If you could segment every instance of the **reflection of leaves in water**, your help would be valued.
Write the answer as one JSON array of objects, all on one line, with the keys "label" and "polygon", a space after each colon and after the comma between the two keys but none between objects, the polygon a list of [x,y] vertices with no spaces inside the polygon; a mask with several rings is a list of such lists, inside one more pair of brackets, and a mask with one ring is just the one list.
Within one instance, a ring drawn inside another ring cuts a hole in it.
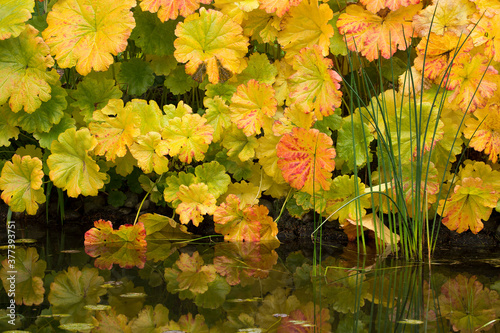
[{"label": "reflection of leaves in water", "polygon": [[330,316],[329,310],[325,308],[320,309],[320,307],[312,302],[308,302],[306,305],[302,305],[297,309],[291,312],[289,316],[282,319],[281,325],[276,332],[281,333],[288,333],[295,332],[300,333],[327,332],[331,332],[331,326],[329,322]]},{"label": "reflection of leaves in water", "polygon": [[105,279],[100,276],[97,269],[93,268],[84,268],[80,271],[77,267],[69,267],[67,271],[63,271],[59,273],[51,284],[48,299],[53,307],[53,313],[67,313],[73,315],[60,321],[62,322],[85,322],[89,316],[89,312],[83,309],[84,306],[90,304],[97,304],[100,300],[100,296],[106,294],[106,290],[101,287]]},{"label": "reflection of leaves in water", "polygon": [[[144,294],[144,287],[141,286],[135,287],[133,282],[125,278],[121,279],[122,284],[116,288],[109,289],[109,304],[113,307],[117,314],[123,314],[130,318],[134,317],[140,312],[144,305],[146,294]],[[141,293],[144,295],[141,297],[127,297],[132,293]]]},{"label": "reflection of leaves in water", "polygon": [[439,298],[440,309],[442,315],[449,319],[455,331],[468,332],[473,332],[478,328],[492,321],[498,317],[497,311],[500,307],[500,300],[497,292],[484,287],[483,284],[478,281],[476,275],[468,278],[460,273],[455,279],[451,279],[442,286]]},{"label": "reflection of leaves in water", "polygon": [[[9,250],[9,258],[2,261],[2,267],[0,271],[0,275],[5,291],[10,293],[12,281],[15,283],[15,302],[18,306],[22,304],[29,305],[37,305],[42,303],[45,290],[43,286],[43,278],[45,274],[45,270],[47,265],[44,260],[38,260],[39,256],[35,248],[19,248],[15,250],[15,267],[10,266],[11,261],[7,260],[12,258]],[[7,278],[11,277],[12,271],[16,271],[15,280],[9,279]]]}]

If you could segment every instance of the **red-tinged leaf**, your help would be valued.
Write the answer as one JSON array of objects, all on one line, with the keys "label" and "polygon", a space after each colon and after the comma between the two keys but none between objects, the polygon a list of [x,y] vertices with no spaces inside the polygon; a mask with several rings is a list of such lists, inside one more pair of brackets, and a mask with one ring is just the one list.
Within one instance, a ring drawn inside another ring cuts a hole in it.
[{"label": "red-tinged leaf", "polygon": [[222,203],[214,212],[215,231],[224,235],[224,239],[227,241],[247,241],[252,242],[261,240],[260,239],[261,224],[259,220],[249,220],[245,209],[243,210],[239,208],[240,202],[238,197],[232,194],[231,194],[226,198],[226,202]]},{"label": "red-tinged leaf", "polygon": [[339,107],[341,103],[342,92],[339,90],[342,79],[339,74],[331,69],[333,63],[331,59],[323,57],[320,49],[317,45],[315,47],[302,49],[299,54],[295,56],[293,67],[297,72],[289,78],[290,97],[293,104],[299,104],[302,110],[307,113],[314,111],[316,118],[320,121],[324,116],[328,116],[334,114],[335,108]]},{"label": "red-tinged leaf", "polygon": [[301,0],[260,0],[261,4],[260,9],[264,9],[267,13],[276,13],[277,16],[280,17],[284,16],[292,6],[296,6],[300,4]]},{"label": "red-tinged leaf", "polygon": [[332,146],[333,142],[331,138],[315,129],[306,130],[302,128],[294,128],[292,132],[283,136],[277,146],[278,166],[281,169],[283,177],[292,187],[308,193],[312,195],[315,190],[323,189],[327,191],[330,187],[331,172],[335,169],[334,159],[336,155],[335,149]]},{"label": "red-tinged leaf", "polygon": [[488,220],[500,197],[500,193],[496,191],[493,186],[485,182],[480,178],[469,177],[462,180],[460,185],[455,185],[454,192],[446,201],[446,205],[442,211],[445,201],[441,199],[439,210],[443,218],[442,221],[450,230],[456,230],[459,234],[469,229],[475,234],[483,229],[483,225],[482,220]]},{"label": "red-tinged leaf", "polygon": [[473,112],[478,108],[482,108],[486,106],[488,99],[491,98],[497,89],[497,85],[494,81],[498,71],[491,66],[487,66],[490,60],[485,56],[478,54],[472,56],[467,53],[463,53],[455,58],[449,75],[449,79],[446,83],[447,89],[454,90],[447,100],[458,106],[462,111]]},{"label": "red-tinged leaf", "polygon": [[[450,32],[448,32],[442,35],[438,35],[434,33],[424,36],[416,48],[417,53],[417,57],[414,62],[415,69],[423,73],[424,77],[433,80],[440,78],[442,74],[446,71],[450,63],[455,61],[455,54],[458,52],[469,52],[473,47],[472,40],[463,36],[458,36]],[[423,68],[425,59],[425,69]]]},{"label": "red-tinged leaf", "polygon": [[140,1],[140,6],[143,11],[148,11],[152,13],[157,13],[158,18],[163,22],[169,20],[174,20],[180,15],[186,17],[196,11],[200,7],[200,3],[208,4],[212,2],[211,0],[145,0]]},{"label": "red-tinged leaf", "polygon": [[86,232],[84,244],[86,253],[93,257],[101,256],[95,262],[95,266],[102,269],[111,269],[114,264],[119,264],[120,267],[129,268],[136,266],[143,269],[146,259],[146,230],[141,222],[135,225],[122,225],[118,230],[114,230],[111,221],[98,220],[94,222],[95,227]]},{"label": "red-tinged leaf", "polygon": [[261,133],[261,129],[266,119],[269,121],[271,117],[275,114],[277,107],[277,102],[274,96],[274,90],[269,84],[261,84],[253,79],[244,84],[239,85],[236,92],[231,99],[230,112],[231,110],[231,120],[236,124],[239,129],[242,129],[246,136],[252,136]]},{"label": "red-tinged leaf", "polygon": [[[476,46],[484,45],[484,53],[488,58],[498,62],[500,59],[500,40],[498,36],[500,29],[500,12],[495,13],[495,15],[488,17],[489,15],[476,12],[472,18],[469,27],[474,44]],[[489,7],[487,12],[493,12]]]},{"label": "red-tinged leaf", "polygon": [[413,5],[406,7],[402,7],[395,11],[390,12],[386,14],[384,11],[374,14],[359,5],[349,5],[344,13],[340,15],[337,24],[340,34],[345,35],[349,49],[355,52],[359,52],[370,61],[378,58],[380,53],[382,57],[388,59],[398,50],[404,50],[411,44],[410,40],[414,35],[414,30],[412,27],[412,18],[422,7],[422,5]]},{"label": "red-tinged leaf", "polygon": [[361,0],[360,2],[370,11],[373,13],[376,13],[385,8],[389,8],[393,12],[401,7],[406,7],[412,5],[418,4],[421,0]]},{"label": "red-tinged leaf", "polygon": [[489,159],[494,163],[497,163],[500,152],[500,104],[492,103],[485,108],[476,110],[471,118],[465,121],[465,125],[464,136],[468,139],[472,139],[468,145],[478,151],[484,151],[485,154],[489,155]]},{"label": "red-tinged leaf", "polygon": [[76,66],[76,70],[82,75],[87,75],[93,69],[97,71],[106,71],[113,62],[113,56],[125,50],[127,46],[127,41],[135,25],[133,14],[130,9],[136,5],[136,0],[123,0],[119,1],[109,0],[92,1],[88,0],[66,0],[56,2],[48,14],[47,19],[48,26],[42,33],[46,43],[51,47],[51,52],[55,57],[60,67],[65,68]]}]

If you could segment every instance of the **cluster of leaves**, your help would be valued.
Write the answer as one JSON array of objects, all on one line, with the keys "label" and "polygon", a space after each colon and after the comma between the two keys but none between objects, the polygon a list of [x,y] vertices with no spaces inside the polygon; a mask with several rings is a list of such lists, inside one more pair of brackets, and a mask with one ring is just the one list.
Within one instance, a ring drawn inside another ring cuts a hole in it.
[{"label": "cluster of leaves", "polygon": [[[354,172],[385,153],[381,146],[374,151],[372,141],[392,143],[392,153],[401,159],[404,178],[401,188],[408,204],[416,187],[427,193],[427,208],[439,209],[446,226],[459,232],[469,229],[477,234],[500,198],[500,183],[495,182],[500,151],[500,102],[497,88],[499,60],[498,25],[500,10],[494,0],[447,0],[422,3],[418,0],[377,1],[362,0],[358,2],[302,0],[228,2],[220,1],[127,1],[48,0],[1,1],[0,49],[0,144],[14,155],[3,161],[0,179],[1,198],[15,211],[34,214],[47,197],[42,184],[49,181],[72,197],[91,196],[112,190],[111,174],[124,177],[139,169],[141,185],[156,203],[169,205],[178,214],[180,223],[199,225],[206,215],[213,215],[217,229],[227,240],[246,241],[275,239],[278,227],[259,200],[262,194],[278,199],[287,197],[290,214],[300,216],[311,209],[338,220],[343,227],[355,223],[371,209],[387,212],[391,206],[363,199],[347,206],[348,201],[371,189]],[[361,69],[378,71],[388,80],[378,88],[399,87],[382,93],[383,105],[367,96],[354,96],[352,75]],[[468,161],[459,172],[441,180],[440,175],[448,174],[450,163],[443,165],[443,158],[453,163],[462,150],[462,141],[479,152],[487,163]],[[430,160],[428,180],[420,186],[413,176],[415,155]],[[14,148],[20,135],[34,140],[41,154]],[[436,195],[444,180],[452,195],[441,202]],[[428,126],[417,127],[409,111],[417,109]],[[369,110],[384,116],[379,119],[360,117]],[[381,183],[392,183],[384,174],[374,171]],[[376,130],[376,122],[387,123],[386,130]],[[341,74],[350,80],[343,87]],[[443,99],[436,113],[437,98]],[[433,136],[426,129],[435,128]]]},{"label": "cluster of leaves", "polygon": [[[87,255],[58,253],[76,265],[60,271],[50,268],[33,247],[19,247],[15,254],[16,286],[15,302],[20,315],[29,305],[39,308],[35,321],[33,309],[29,309],[30,316],[18,316],[14,329],[23,329],[34,332],[55,332],[79,325],[80,331],[103,332],[159,332],[172,331],[195,332],[234,332],[256,330],[266,330],[270,332],[314,332],[318,332],[353,331],[353,327],[367,331],[377,326],[376,321],[381,320],[386,329],[403,324],[405,320],[421,320],[426,326],[439,331],[453,326],[454,331],[467,332],[493,328],[500,313],[499,283],[486,286],[481,281],[486,278],[454,273],[451,277],[448,269],[433,271],[430,280],[423,279],[421,274],[417,274],[417,265],[401,265],[399,261],[391,263],[375,255],[375,248],[371,249],[373,255],[364,257],[365,263],[360,265],[359,257],[350,247],[333,256],[325,256],[318,269],[321,279],[317,279],[313,270],[314,263],[300,251],[292,252],[282,260],[278,260],[278,242],[237,242],[218,243],[213,246],[189,244],[185,227],[171,219],[147,213],[138,228],[146,233],[148,248],[141,266],[135,255],[123,249],[111,249],[93,262],[97,268],[88,267],[93,261]],[[110,232],[106,230],[110,222],[101,221],[96,224],[100,231],[91,231],[86,238],[85,250],[92,255],[98,242],[119,243],[137,236],[125,236],[122,231]],[[9,288],[12,268],[5,258],[0,269],[0,277],[4,290]],[[168,235],[175,236],[180,242],[156,241]],[[139,243],[129,242],[129,249],[145,248]],[[107,266],[112,259],[121,266],[129,269]],[[415,286],[423,286],[421,292],[415,293]],[[371,318],[368,313],[375,311],[378,315]],[[134,264],[143,268],[133,269]]]}]

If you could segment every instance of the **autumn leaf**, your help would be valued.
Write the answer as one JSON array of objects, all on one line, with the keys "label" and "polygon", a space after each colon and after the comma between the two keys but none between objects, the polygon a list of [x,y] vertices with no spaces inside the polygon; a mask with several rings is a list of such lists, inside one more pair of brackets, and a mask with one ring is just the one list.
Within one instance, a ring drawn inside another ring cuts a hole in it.
[{"label": "autumn leaf", "polygon": [[245,135],[243,131],[239,129],[234,125],[226,132],[221,145],[228,149],[228,157],[237,157],[240,161],[244,162],[249,160],[255,156],[255,149],[258,145],[256,137],[252,136],[249,137]]},{"label": "autumn leaf", "polygon": [[388,59],[398,50],[405,50],[410,44],[410,39],[415,35],[412,25],[412,17],[422,8],[421,4],[401,7],[397,10],[388,12],[383,11],[376,14],[364,9],[361,5],[349,5],[345,13],[341,14],[337,22],[337,26],[341,34],[345,36],[349,49],[355,52],[359,52],[370,61],[379,58],[379,51],[382,57]]},{"label": "autumn leaf", "polygon": [[377,214],[370,213],[366,215],[361,218],[347,218],[342,225],[343,230],[347,235],[349,240],[353,241],[365,231],[369,229],[371,236],[381,244],[389,244],[394,245],[399,242],[400,236],[392,231],[379,219]]},{"label": "autumn leaf", "polygon": [[431,32],[438,35],[443,35],[449,32],[457,37],[463,34],[467,35],[467,28],[469,24],[469,18],[476,10],[474,4],[467,0],[441,0],[439,1],[435,1],[424,9],[418,12],[418,14],[413,17],[413,25],[417,34],[421,37],[429,36]]},{"label": "autumn leaf", "polygon": [[266,54],[256,52],[251,54],[248,58],[247,65],[245,69],[239,74],[236,77],[237,83],[230,82],[233,84],[238,86],[242,84],[248,84],[248,81],[253,80],[257,81],[261,84],[271,85],[275,82],[278,71],[277,67],[272,64]]},{"label": "autumn leaf", "polygon": [[110,270],[114,264],[118,264],[123,268],[131,268],[135,266],[139,268],[143,268],[146,261],[146,231],[143,224],[140,222],[135,225],[121,225],[118,230],[114,230],[111,221],[98,220],[94,222],[94,228],[92,228],[85,233],[85,239],[84,243],[86,253],[92,257],[100,257],[95,260],[94,265],[101,269],[106,269]]},{"label": "autumn leaf", "polygon": [[164,156],[168,154],[168,146],[167,142],[161,139],[160,133],[156,132],[150,132],[145,135],[142,135],[136,138],[135,141],[130,148],[131,153],[137,161],[137,165],[146,173],[150,173],[154,170],[158,174],[162,174],[168,171],[169,167],[169,160]]},{"label": "autumn leaf", "polygon": [[19,36],[25,28],[26,26],[25,22],[29,20],[32,16],[31,14],[33,11],[35,5],[34,0],[23,0],[21,1],[6,1],[2,2],[2,6],[0,8],[0,40],[3,40]]},{"label": "autumn leaf", "polygon": [[281,170],[284,178],[292,187],[311,194],[316,190],[323,189],[327,191],[330,187],[331,172],[335,167],[334,159],[336,155],[331,138],[315,129],[306,130],[301,128],[294,128],[292,134],[285,134],[281,139],[276,148],[278,159],[278,166]]},{"label": "autumn leaf", "polygon": [[209,145],[212,141],[214,130],[212,126],[206,124],[207,120],[199,115],[197,114],[186,114],[181,118],[177,117],[168,121],[167,125],[163,128],[162,135],[163,139],[167,142],[170,156],[178,156],[180,161],[189,164],[194,160],[199,161],[203,160],[208,149]]},{"label": "autumn leaf", "polygon": [[471,38],[473,39],[475,47],[476,46],[484,45],[484,53],[488,58],[498,62],[500,59],[500,43],[497,37],[500,26],[499,22],[500,12],[496,12],[488,8],[487,13],[494,12],[496,13],[493,15],[486,14],[484,15],[478,12],[474,13],[471,19],[471,23],[468,28],[471,30]]},{"label": "autumn leaf", "polygon": [[231,119],[229,107],[220,96],[216,96],[212,98],[204,98],[204,106],[206,107],[205,114],[202,116],[207,119],[207,123],[214,128],[213,138],[213,142],[219,142],[225,129],[229,128],[231,124]]},{"label": "autumn leaf", "polygon": [[84,128],[77,131],[73,127],[59,135],[58,140],[53,142],[51,148],[51,154],[46,161],[50,171],[49,175],[55,186],[67,191],[68,196],[72,197],[76,197],[80,194],[86,196],[95,196],[104,185],[103,181],[107,176],[103,173],[99,172],[100,169],[96,162],[89,156],[89,152],[97,146],[97,140],[91,136],[89,130]]},{"label": "autumn leaf", "polygon": [[[15,254],[9,256],[9,258],[2,261],[2,267],[0,270],[0,277],[5,291],[12,290],[11,286],[13,282],[11,278],[13,272],[15,272],[15,295],[13,296],[17,305],[25,305],[29,306],[42,304],[44,297],[45,292],[43,280],[47,263],[43,260],[39,260],[39,256],[36,249],[32,247],[26,248],[20,247],[15,250]],[[14,265],[10,264],[14,261]]]},{"label": "autumn leaf", "polygon": [[166,181],[166,187],[163,193],[165,201],[172,202],[173,206],[177,207],[180,202],[177,194],[178,194],[181,185],[184,185],[188,187],[192,184],[196,184],[196,177],[193,173],[178,172],[178,174],[167,177]]},{"label": "autumn leaf", "polygon": [[175,33],[178,38],[174,41],[175,50],[174,55],[178,62],[186,63],[186,74],[195,75],[197,71],[204,71],[208,74],[209,82],[215,84],[220,81],[224,82],[232,74],[236,74],[242,72],[241,64],[242,58],[247,54],[248,40],[243,35],[241,26],[231,20],[231,18],[217,11],[209,9],[201,8],[199,12],[191,15],[177,25]]},{"label": "autumn leaf", "polygon": [[262,133],[260,132],[266,117],[268,119],[274,115],[276,111],[277,103],[274,97],[274,91],[270,85],[266,84],[261,84],[254,80],[250,80],[245,84],[239,85],[237,91],[232,98],[230,108],[232,122],[236,124],[238,128],[242,129],[246,136],[251,136]]},{"label": "autumn leaf", "polygon": [[467,139],[471,139],[468,145],[478,151],[484,151],[485,154],[489,155],[489,159],[494,163],[496,163],[500,154],[500,105],[495,103],[490,103],[484,108],[476,110],[473,115],[465,121],[465,126],[464,135]]},{"label": "autumn leaf", "polygon": [[288,12],[291,7],[296,6],[300,4],[301,0],[261,0],[261,4],[260,8],[265,10],[268,13],[275,13],[278,17],[282,17]]},{"label": "autumn leaf", "polygon": [[28,214],[32,215],[36,214],[39,204],[44,203],[46,199],[42,185],[42,181],[44,174],[42,170],[42,162],[38,157],[24,156],[22,157],[16,154],[12,158],[12,162],[8,161],[3,166],[0,177],[0,190],[2,190],[1,197],[13,212],[22,212],[26,210]]},{"label": "autumn leaf", "polygon": [[230,0],[215,0],[213,4],[215,8],[224,14],[232,18],[235,23],[241,24],[243,20],[247,18],[248,13],[258,8],[261,3],[257,0],[236,0],[238,1]]},{"label": "autumn leaf", "polygon": [[459,185],[455,185],[453,192],[447,200],[441,200],[438,211],[443,218],[442,223],[446,225],[450,230],[456,230],[456,232],[461,233],[469,229],[476,235],[484,227],[482,220],[487,221],[492,213],[492,209],[496,207],[497,203],[500,198],[500,193],[494,189],[492,185],[485,182],[480,178],[469,177],[463,179]]},{"label": "autumn leaf", "polygon": [[154,307],[150,305],[146,305],[141,311],[136,318],[132,319],[128,326],[129,326],[132,332],[144,333],[147,332],[153,332],[157,329],[162,329],[162,327],[168,324],[169,320],[169,309],[161,304],[156,304]]},{"label": "autumn leaf", "polygon": [[342,92],[339,90],[342,79],[338,73],[332,70],[333,63],[331,59],[323,57],[318,46],[313,46],[315,47],[302,49],[299,54],[295,56],[293,67],[296,71],[289,79],[290,98],[293,104],[299,104],[306,113],[314,111],[316,117],[319,121],[325,116],[333,114],[335,109],[340,106],[341,102]]},{"label": "autumn leaf", "polygon": [[89,125],[90,131],[97,140],[97,144],[94,150],[97,155],[105,155],[107,161],[114,161],[116,157],[121,157],[125,156],[128,147],[130,147],[134,141],[134,138],[140,134],[138,126],[140,119],[137,113],[133,108],[130,102],[124,107],[123,99],[111,99],[105,107],[100,110],[95,111],[93,115],[93,121]]},{"label": "autumn leaf", "polygon": [[224,240],[239,242],[243,241],[252,242],[276,239],[277,231],[277,225],[268,214],[268,209],[264,206],[254,206],[247,204],[242,210],[240,207],[240,200],[234,193],[227,196],[226,201],[217,208],[214,213],[215,231],[224,235]]},{"label": "autumn leaf", "polygon": [[478,54],[472,56],[467,53],[463,53],[455,58],[449,74],[449,78],[446,83],[446,89],[455,91],[449,96],[448,101],[458,106],[462,111],[473,112],[478,108],[484,108],[488,100],[494,94],[497,89],[497,85],[494,80],[495,75],[499,72],[491,66],[487,66],[489,59],[485,56]]},{"label": "autumn leaf", "polygon": [[65,68],[76,66],[76,71],[82,75],[87,75],[92,69],[96,71],[106,71],[113,62],[113,57],[124,51],[127,45],[127,41],[135,25],[133,14],[130,9],[136,5],[136,0],[125,0],[118,2],[111,0],[104,0],[96,2],[91,0],[65,0],[57,2],[47,16],[48,27],[42,33],[43,38],[50,47],[52,56],[54,55],[60,67]]},{"label": "autumn leaf", "polygon": [[140,6],[143,11],[148,11],[152,13],[156,13],[161,22],[164,22],[168,20],[174,20],[180,15],[186,17],[191,14],[195,12],[199,7],[201,3],[206,4],[210,4],[213,0],[141,0]]},{"label": "autumn leaf", "polygon": [[415,69],[422,73],[424,77],[433,80],[440,79],[445,72],[449,70],[449,65],[455,60],[456,55],[460,52],[469,52],[473,47],[472,40],[463,36],[457,36],[451,32],[447,32],[442,35],[438,35],[434,33],[424,36],[416,47],[417,57],[414,62]]},{"label": "autumn leaf", "polygon": [[8,101],[9,106],[13,112],[17,112],[22,109],[29,113],[33,112],[40,107],[41,103],[47,101],[51,98],[51,86],[59,80],[59,76],[55,70],[46,71],[54,65],[54,59],[49,55],[50,51],[49,47],[38,34],[38,31],[29,24],[18,37],[5,40],[0,40],[0,88],[0,106]]},{"label": "autumn leaf", "polygon": [[285,58],[288,61],[292,60],[294,56],[298,54],[303,48],[307,47],[311,48],[315,46],[321,55],[326,57],[329,53],[330,38],[334,35],[334,28],[328,23],[333,17],[333,12],[326,3],[318,4],[318,0],[303,0],[297,6],[292,8],[283,23],[284,28],[279,32],[278,41],[286,53]]},{"label": "autumn leaf", "polygon": [[[278,36],[278,32],[282,29],[280,28],[281,18],[274,13],[268,13],[262,9],[256,9],[248,13],[246,18],[242,24],[243,30],[245,35],[251,37],[262,43],[270,43],[274,41]],[[266,2],[269,3],[274,0],[268,2],[263,0],[261,3],[261,8],[265,5]],[[296,1],[297,5],[300,1]]]},{"label": "autumn leaf", "polygon": [[177,193],[177,198],[182,202],[176,207],[176,212],[179,216],[181,223],[188,224],[191,220],[196,227],[204,220],[202,216],[207,214],[212,215],[216,207],[216,198],[209,192],[207,184],[198,183],[196,184],[192,184],[188,187],[185,185],[180,185],[179,190]]}]

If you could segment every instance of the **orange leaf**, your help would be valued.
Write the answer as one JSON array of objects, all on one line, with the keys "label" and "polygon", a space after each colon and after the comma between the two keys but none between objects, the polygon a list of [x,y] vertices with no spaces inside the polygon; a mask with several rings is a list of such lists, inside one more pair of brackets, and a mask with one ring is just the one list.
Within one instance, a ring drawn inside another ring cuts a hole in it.
[{"label": "orange leaf", "polygon": [[292,132],[283,136],[277,146],[278,166],[281,169],[284,179],[293,187],[308,193],[312,195],[315,190],[323,189],[327,191],[330,187],[331,173],[335,167],[334,159],[336,155],[335,149],[332,146],[333,142],[331,138],[315,129],[294,128]]},{"label": "orange leaf", "polygon": [[378,14],[374,14],[358,5],[351,5],[347,7],[346,12],[340,15],[337,24],[340,34],[344,35],[347,40],[348,48],[352,51],[358,51],[370,61],[378,58],[380,53],[382,57],[388,59],[398,50],[405,50],[410,44],[411,37],[414,37],[414,31],[412,27],[412,17],[422,8],[421,4],[401,8],[395,11],[387,13],[383,11]]},{"label": "orange leaf", "polygon": [[468,139],[472,139],[468,145],[478,151],[484,151],[484,153],[488,155],[492,163],[497,163],[500,152],[500,104],[492,103],[485,108],[474,111],[474,117],[469,118],[465,123],[466,128],[464,131],[464,136]]},{"label": "orange leaf", "polygon": [[200,3],[208,4],[212,2],[211,0],[145,0],[141,0],[140,6],[143,11],[148,11],[152,13],[157,13],[158,18],[163,22],[170,19],[174,20],[180,15],[186,17],[191,14],[195,12],[199,7]]}]

